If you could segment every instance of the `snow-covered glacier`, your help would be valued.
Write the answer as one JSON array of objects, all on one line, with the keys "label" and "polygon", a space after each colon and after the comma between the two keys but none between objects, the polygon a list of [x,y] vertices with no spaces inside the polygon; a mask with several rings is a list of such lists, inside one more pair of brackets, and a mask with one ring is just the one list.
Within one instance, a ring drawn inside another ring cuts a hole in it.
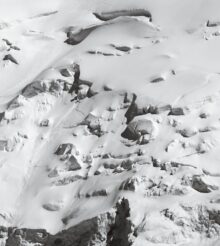
[{"label": "snow-covered glacier", "polygon": [[0,225],[0,246],[143,246],[147,245],[170,246],[220,246],[220,66],[220,0],[37,0],[0,0]]}]

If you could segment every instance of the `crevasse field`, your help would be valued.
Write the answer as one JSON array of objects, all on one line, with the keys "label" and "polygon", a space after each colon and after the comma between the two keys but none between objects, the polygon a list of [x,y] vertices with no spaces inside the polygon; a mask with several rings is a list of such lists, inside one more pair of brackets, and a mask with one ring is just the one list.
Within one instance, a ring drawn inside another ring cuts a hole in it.
[{"label": "crevasse field", "polygon": [[0,0],[0,227],[0,246],[155,246],[220,246],[220,58],[220,0],[36,0]]}]

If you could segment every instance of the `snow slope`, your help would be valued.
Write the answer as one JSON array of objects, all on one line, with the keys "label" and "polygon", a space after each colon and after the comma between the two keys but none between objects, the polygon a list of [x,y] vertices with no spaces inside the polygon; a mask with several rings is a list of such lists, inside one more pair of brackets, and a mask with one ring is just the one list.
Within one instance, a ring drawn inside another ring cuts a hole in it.
[{"label": "snow slope", "polygon": [[[122,197],[128,199],[130,206],[130,219],[133,224],[135,235],[131,240],[133,245],[219,245],[220,227],[220,174],[219,161],[220,117],[219,113],[220,99],[220,73],[219,69],[220,37],[220,2],[216,0],[135,0],[92,0],[40,0],[33,2],[26,0],[0,0],[0,194],[2,198],[0,204],[0,225],[7,227],[45,229],[52,234],[71,228],[83,221],[97,216],[111,210]],[[100,20],[94,13],[112,12],[122,16],[105,21]],[[78,85],[76,64],[80,65],[80,85]],[[143,10],[151,12],[152,20],[143,15]],[[123,17],[122,11],[128,11]]]}]

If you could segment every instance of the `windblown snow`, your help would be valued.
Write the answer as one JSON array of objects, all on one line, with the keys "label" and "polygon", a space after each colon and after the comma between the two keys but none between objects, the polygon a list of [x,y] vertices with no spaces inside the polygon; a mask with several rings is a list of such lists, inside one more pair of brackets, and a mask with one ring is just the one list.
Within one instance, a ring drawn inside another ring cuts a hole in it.
[{"label": "windblown snow", "polygon": [[99,246],[143,246],[147,245],[216,246],[220,245],[220,65],[220,0],[46,0],[0,0],[0,190],[0,246],[34,245]]}]

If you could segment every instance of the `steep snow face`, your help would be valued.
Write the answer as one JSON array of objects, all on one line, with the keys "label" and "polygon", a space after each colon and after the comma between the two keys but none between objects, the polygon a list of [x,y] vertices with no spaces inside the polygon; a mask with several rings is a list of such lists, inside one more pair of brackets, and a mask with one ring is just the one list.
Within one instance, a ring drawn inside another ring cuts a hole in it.
[{"label": "steep snow face", "polygon": [[[220,38],[220,2],[216,0],[136,0],[114,0],[110,2],[106,0],[55,0],[31,2],[27,0],[0,0],[0,168],[0,225],[10,229],[0,229],[2,245],[8,245],[14,240],[11,227],[34,229],[46,229],[50,234],[62,235],[64,229],[63,239],[70,231],[74,239],[74,234],[95,224],[98,228],[85,243],[85,245],[96,238],[97,245],[115,245],[122,239],[124,245],[219,245],[220,229],[220,177],[219,160],[220,118],[219,114],[220,100],[219,46]],[[128,212],[122,216],[125,220],[126,226],[120,236],[121,225],[120,216],[108,216],[113,207],[118,212],[120,201],[124,196]],[[31,230],[26,234],[21,230],[20,241],[37,232]],[[99,227],[104,234],[100,236]]]}]

